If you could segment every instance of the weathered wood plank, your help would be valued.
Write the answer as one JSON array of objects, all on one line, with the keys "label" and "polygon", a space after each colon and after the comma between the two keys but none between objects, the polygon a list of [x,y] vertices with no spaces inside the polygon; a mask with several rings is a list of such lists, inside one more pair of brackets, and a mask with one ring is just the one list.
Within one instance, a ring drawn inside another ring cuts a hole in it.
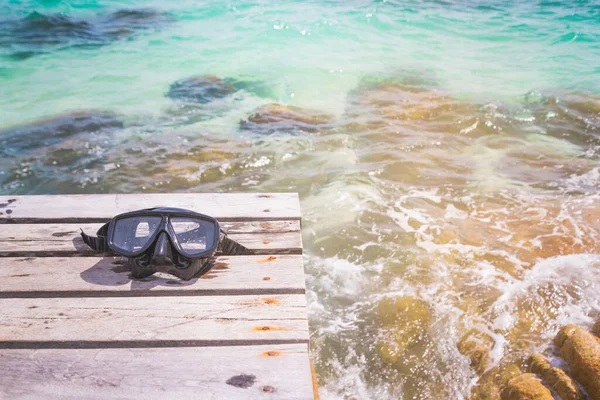
[{"label": "weathered wood plank", "polygon": [[282,255],[280,256],[252,256],[218,257],[213,268],[200,278],[195,278],[189,281],[183,281],[166,274],[156,274],[141,280],[132,280],[123,259],[111,257],[21,258],[0,258],[0,297],[38,297],[159,296],[168,296],[255,294],[305,294],[303,263],[301,255]]},{"label": "weathered wood plank", "polygon": [[265,220],[261,221],[220,221],[221,228],[228,234],[257,233],[274,233],[295,232],[299,232],[301,228],[299,220]]},{"label": "weathered wood plank", "polygon": [[[53,239],[60,238],[67,236],[78,236],[81,229],[90,234],[95,234],[98,229],[104,224],[100,223],[78,223],[73,224],[61,223],[35,224],[25,224],[14,224],[4,229],[0,230],[0,242],[11,240],[38,240],[41,238]],[[227,221],[220,223],[221,229],[228,234],[254,234],[279,233],[300,232],[300,221],[296,220],[277,220],[253,221],[250,220],[246,221]]]},{"label": "weathered wood plank", "polygon": [[[96,223],[94,224],[15,224],[6,229],[0,230],[0,257],[58,256],[88,256],[97,254],[83,243],[80,234],[80,229],[93,236],[102,224]],[[302,239],[299,231],[283,232],[272,233],[265,230],[251,233],[233,233],[228,236],[259,254],[302,254]],[[254,230],[254,226],[247,226],[248,230]]]},{"label": "weathered wood plank", "polygon": [[190,209],[209,215],[223,221],[229,220],[256,219],[266,220],[273,219],[292,219],[299,220],[301,216],[297,193],[267,193],[263,194],[251,193],[179,193],[177,194],[109,194],[87,195],[48,195],[26,196],[0,196],[0,223],[13,222],[23,223],[30,222],[36,223],[45,222],[103,222],[120,213],[151,207],[166,206]]},{"label": "weathered wood plank", "polygon": [[0,350],[0,398],[15,399],[48,398],[91,399],[117,398],[122,399],[275,399],[313,399],[310,370],[306,344],[289,344],[285,345],[226,347],[122,349],[88,349]]},{"label": "weathered wood plank", "polygon": [[108,347],[170,346],[186,345],[191,346],[288,343],[308,342],[308,330],[305,295],[288,295],[254,296],[135,297],[127,298],[30,298],[18,299],[10,298],[0,299],[0,348],[47,346],[83,347],[96,345]]}]

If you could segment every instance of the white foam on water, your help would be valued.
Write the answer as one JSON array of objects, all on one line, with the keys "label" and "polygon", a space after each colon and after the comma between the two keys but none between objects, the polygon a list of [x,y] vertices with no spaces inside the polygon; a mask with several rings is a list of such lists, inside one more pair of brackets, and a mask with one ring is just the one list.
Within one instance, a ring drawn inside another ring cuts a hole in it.
[{"label": "white foam on water", "polygon": [[512,180],[498,171],[498,167],[502,162],[506,155],[507,149],[495,149],[489,148],[480,138],[471,146],[465,150],[465,155],[470,157],[474,165],[474,170],[472,176],[471,186],[478,191],[483,192],[491,192],[509,189],[517,189],[526,186],[525,184]]},{"label": "white foam on water", "polygon": [[[592,323],[593,319],[589,314],[600,312],[600,254],[578,254],[553,257],[538,262],[529,270],[525,272],[522,279],[513,279],[505,284],[503,288],[503,294],[493,303],[493,309],[497,317],[493,319],[491,326],[498,330],[508,330],[516,323],[515,312],[523,298],[535,295],[535,288],[554,283],[554,290],[558,291],[568,299],[566,304],[561,306],[556,317],[548,323],[554,328],[546,331],[545,338],[551,339],[561,325],[576,324],[586,326]],[[572,293],[579,293],[575,298]]]},{"label": "white foam on water", "polygon": [[565,180],[565,191],[577,191],[583,189],[590,189],[594,190],[600,187],[600,168],[596,167],[587,172],[580,175],[574,174]]},{"label": "white foam on water", "polygon": [[319,276],[320,286],[325,290],[329,290],[336,295],[350,296],[354,296],[361,292],[365,280],[363,276],[365,269],[364,267],[346,260],[335,257],[329,258],[325,258],[313,257],[310,262],[320,272]]},{"label": "white foam on water", "polygon": [[453,204],[449,204],[446,206],[444,218],[447,219],[465,219],[467,218],[469,214],[467,212],[457,209]]},{"label": "white foam on water", "polygon": [[[428,200],[434,203],[441,203],[442,199],[437,190],[435,189],[428,191],[425,190],[411,189],[408,194],[400,196],[394,203],[393,207],[388,207],[386,213],[391,218],[395,221],[397,225],[407,233],[413,233],[418,232],[422,234],[435,222],[435,218],[427,214],[426,210],[419,208],[404,206],[410,198],[419,198]],[[413,227],[413,225],[418,225],[418,227]]]},{"label": "white foam on water", "polygon": [[355,223],[358,214],[368,208],[367,203],[372,201],[378,202],[381,197],[377,189],[371,185],[360,182],[345,182],[342,180],[338,180],[324,186],[310,196],[303,200],[302,205],[303,217],[312,222],[311,227],[322,239],[326,233],[342,229],[343,226]]},{"label": "white foam on water", "polygon": [[343,363],[335,359],[329,361],[328,366],[339,373],[336,380],[331,380],[324,386],[319,387],[319,394],[322,399],[327,400],[346,400],[350,399],[363,400],[388,400],[393,398],[384,390],[377,390],[377,388],[370,388],[361,376],[366,366],[366,362],[363,357],[358,357],[354,351],[350,350]]}]

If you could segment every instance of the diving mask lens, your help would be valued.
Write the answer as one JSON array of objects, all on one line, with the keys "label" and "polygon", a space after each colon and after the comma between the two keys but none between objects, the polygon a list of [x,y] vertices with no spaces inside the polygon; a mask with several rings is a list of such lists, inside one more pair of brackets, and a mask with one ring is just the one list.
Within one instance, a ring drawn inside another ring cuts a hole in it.
[{"label": "diving mask lens", "polygon": [[172,217],[170,221],[182,254],[186,256],[191,257],[202,253],[214,247],[216,242],[215,233],[216,231],[215,224],[207,220],[183,217]]},{"label": "diving mask lens", "polygon": [[140,216],[138,217],[131,217],[118,219],[115,223],[112,239],[112,244],[116,249],[131,253],[135,253],[144,249],[149,243],[154,234],[157,230],[162,220],[161,216]]}]

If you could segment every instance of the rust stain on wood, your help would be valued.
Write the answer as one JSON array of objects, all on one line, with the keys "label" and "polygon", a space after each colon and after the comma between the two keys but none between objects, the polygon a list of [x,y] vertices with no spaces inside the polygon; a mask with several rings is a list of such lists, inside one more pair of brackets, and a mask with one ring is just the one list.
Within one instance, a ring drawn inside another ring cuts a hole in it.
[{"label": "rust stain on wood", "polygon": [[251,331],[259,332],[278,331],[284,331],[288,330],[287,328],[278,326],[256,326],[251,329]]},{"label": "rust stain on wood", "polygon": [[263,229],[272,229],[273,227],[272,225],[268,224],[262,224],[259,226]]},{"label": "rust stain on wood", "polygon": [[277,299],[273,298],[266,297],[258,300],[246,301],[242,301],[237,304],[239,304],[245,306],[261,306],[266,304],[269,305],[274,305],[282,303]]},{"label": "rust stain on wood", "polygon": [[279,356],[283,354],[283,352],[279,351],[265,351],[258,356],[261,357],[274,357]]},{"label": "rust stain on wood", "polygon": [[257,197],[262,198],[271,198],[274,196],[268,195],[260,195]]},{"label": "rust stain on wood", "polygon": [[268,277],[263,277],[262,280],[267,281],[268,281],[272,278]]},{"label": "rust stain on wood", "polygon": [[263,241],[262,243],[265,245],[267,245],[271,243],[271,241]]},{"label": "rust stain on wood", "polygon": [[276,256],[270,256],[266,258],[256,261],[257,263],[261,263],[272,262],[278,259],[277,258]]},{"label": "rust stain on wood", "polygon": [[276,299],[272,298],[263,298],[262,300],[264,303],[265,304],[273,305],[276,304],[280,304],[280,301]]}]

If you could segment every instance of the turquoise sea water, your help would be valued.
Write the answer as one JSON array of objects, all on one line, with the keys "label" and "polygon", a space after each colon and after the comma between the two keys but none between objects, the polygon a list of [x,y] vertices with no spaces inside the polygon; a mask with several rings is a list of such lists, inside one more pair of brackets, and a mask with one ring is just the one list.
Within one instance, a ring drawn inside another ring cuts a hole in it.
[{"label": "turquoise sea water", "polygon": [[[206,73],[266,80],[275,86],[277,99],[293,104],[339,110],[346,94],[362,76],[401,71],[408,71],[427,78],[458,96],[513,99],[531,90],[584,89],[597,93],[600,89],[598,54],[600,50],[600,5],[591,1],[492,2],[486,1],[329,2],[325,1],[262,2],[114,1],[4,1],[0,7],[3,19],[23,18],[33,12],[44,14],[62,13],[75,18],[87,18],[123,8],[151,8],[171,13],[176,22],[94,50],[70,48],[19,61],[2,58],[0,64],[2,95],[0,99],[0,127],[81,107],[106,108],[134,114],[156,114],[169,104],[163,95],[170,82],[190,75]],[[11,52],[3,47],[0,56]]]},{"label": "turquoise sea water", "polygon": [[[301,195],[312,352],[324,399],[467,398],[486,382],[485,371],[510,363],[520,366],[533,350],[553,356],[549,339],[564,323],[590,324],[599,314],[600,246],[600,4],[593,1],[291,1],[287,2],[251,1],[212,2],[183,0],[32,1],[0,0],[0,194],[207,191],[297,191]],[[210,82],[234,82],[235,88],[194,105],[166,96],[173,82],[195,76]],[[486,367],[478,371],[460,345],[472,336],[486,348]],[[291,116],[260,108],[272,102],[290,106]],[[86,111],[94,123],[73,122],[72,113]],[[282,120],[262,129],[261,112]]]}]

